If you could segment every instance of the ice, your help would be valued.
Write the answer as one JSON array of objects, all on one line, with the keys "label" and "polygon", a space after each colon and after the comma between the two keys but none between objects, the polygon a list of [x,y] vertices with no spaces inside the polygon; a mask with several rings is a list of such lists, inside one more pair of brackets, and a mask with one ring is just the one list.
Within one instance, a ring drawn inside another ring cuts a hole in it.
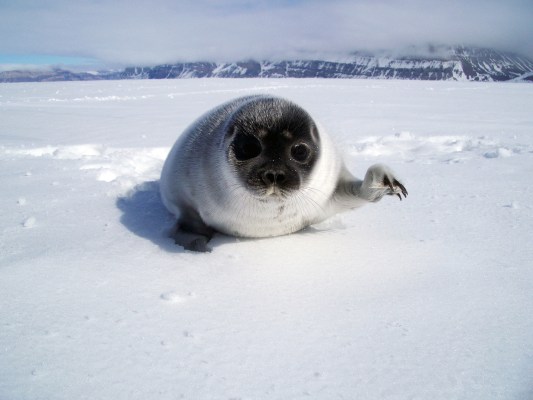
[{"label": "ice", "polygon": [[[0,84],[0,164],[2,188],[0,203],[0,400],[116,399],[416,399],[533,399],[533,272],[532,187],[529,181],[533,170],[533,86],[522,83],[488,83],[331,80],[190,79],[186,80]],[[211,254],[194,254],[177,247],[168,236],[175,222],[159,200],[158,184],[160,170],[171,145],[187,125],[210,108],[232,98],[253,93],[271,93],[293,99],[321,121],[344,154],[348,168],[360,178],[371,164],[385,162],[398,174],[410,193],[407,199],[388,198],[292,235],[268,239],[240,239],[215,235]]]}]

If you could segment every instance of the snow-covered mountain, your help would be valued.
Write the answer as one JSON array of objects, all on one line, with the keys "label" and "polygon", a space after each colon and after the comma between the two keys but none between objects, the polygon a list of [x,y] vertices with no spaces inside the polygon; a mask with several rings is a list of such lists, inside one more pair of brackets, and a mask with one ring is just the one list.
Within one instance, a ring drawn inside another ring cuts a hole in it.
[{"label": "snow-covered mountain", "polygon": [[168,79],[213,77],[222,78],[364,78],[387,79],[437,80],[476,81],[503,81],[518,80],[533,81],[533,61],[521,55],[488,49],[465,47],[436,48],[432,47],[422,53],[416,48],[410,54],[400,56],[389,52],[384,52],[371,54],[358,52],[342,59],[324,60],[257,61],[253,60],[227,63],[205,62],[195,62],[160,65],[152,67],[131,67],[119,72],[102,72],[98,74],[78,74],[57,70],[40,75],[34,72],[26,73],[20,71],[0,73],[0,82],[105,79]]},{"label": "snow-covered mountain", "polygon": [[97,80],[102,79],[103,76],[108,76],[108,73],[104,73],[102,76],[99,74],[83,72],[75,72],[57,68],[50,70],[24,70],[0,71],[0,82],[30,82],[75,81]]}]

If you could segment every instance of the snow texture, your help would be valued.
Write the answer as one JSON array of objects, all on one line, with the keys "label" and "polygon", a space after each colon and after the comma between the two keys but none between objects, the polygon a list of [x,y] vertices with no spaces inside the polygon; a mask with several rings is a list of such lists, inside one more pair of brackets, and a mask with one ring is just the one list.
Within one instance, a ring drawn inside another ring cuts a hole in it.
[{"label": "snow texture", "polygon": [[[295,80],[210,80],[11,84],[0,85],[0,165],[2,190],[0,198],[0,400],[162,399],[325,399],[533,399],[533,187],[530,181],[533,168],[533,86],[523,84],[386,81]],[[270,239],[246,240],[216,235],[212,254],[193,254],[174,245],[167,235],[174,222],[157,195],[160,170],[169,148],[185,127],[207,109],[239,95],[268,92],[295,100],[320,120],[343,151],[348,167],[359,177],[375,162],[390,164],[408,188],[410,197],[401,202],[392,197],[295,234]]]}]

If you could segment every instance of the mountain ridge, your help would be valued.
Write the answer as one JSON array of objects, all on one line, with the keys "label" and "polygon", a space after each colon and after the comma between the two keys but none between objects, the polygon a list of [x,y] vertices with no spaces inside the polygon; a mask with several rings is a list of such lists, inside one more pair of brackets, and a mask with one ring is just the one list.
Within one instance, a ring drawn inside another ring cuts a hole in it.
[{"label": "mountain ridge", "polygon": [[10,71],[0,72],[0,82],[31,82],[132,79],[174,79],[197,78],[325,78],[348,79],[393,79],[475,81],[488,82],[521,81],[533,82],[533,61],[521,55],[491,49],[457,46],[447,48],[446,52],[439,48],[421,55],[399,56],[384,52],[375,54],[356,52],[340,60],[305,60],[259,61],[253,60],[233,62],[187,62],[159,65],[148,67],[128,67],[120,71],[102,71],[95,73],[66,71],[60,68],[48,71]]}]

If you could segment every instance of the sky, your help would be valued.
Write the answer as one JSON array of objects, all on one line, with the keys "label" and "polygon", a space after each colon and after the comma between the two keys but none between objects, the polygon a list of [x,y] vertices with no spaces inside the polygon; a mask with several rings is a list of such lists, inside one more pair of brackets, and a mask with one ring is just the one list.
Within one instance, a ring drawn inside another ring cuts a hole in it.
[{"label": "sky", "polygon": [[113,0],[0,0],[0,68],[4,70],[17,66],[56,65],[85,68],[120,67],[131,65],[150,65],[182,61],[235,61],[249,59],[275,59],[327,57],[332,58],[355,51],[392,50],[402,51],[409,46],[446,45],[461,44],[515,51],[533,57],[533,0],[451,0],[447,1],[425,0],[257,0]]}]

